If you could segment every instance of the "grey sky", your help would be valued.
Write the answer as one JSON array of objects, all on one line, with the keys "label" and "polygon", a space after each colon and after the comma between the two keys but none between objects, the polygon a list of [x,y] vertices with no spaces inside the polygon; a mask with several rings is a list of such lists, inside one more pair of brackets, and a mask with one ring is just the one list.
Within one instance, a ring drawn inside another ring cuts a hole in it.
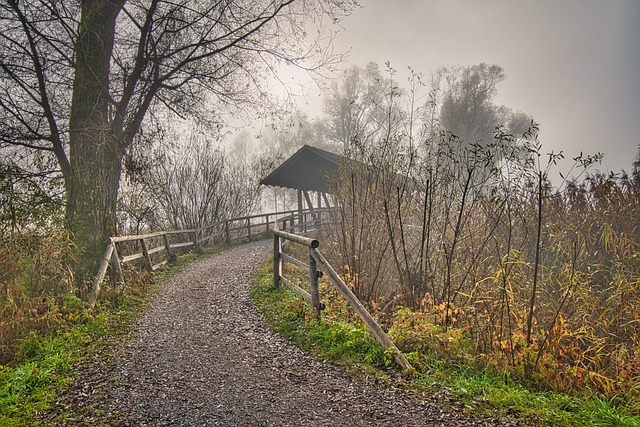
[{"label": "grey sky", "polygon": [[471,65],[483,62],[502,66],[508,76],[499,89],[497,102],[532,115],[541,125],[540,138],[546,151],[563,150],[568,158],[583,152],[587,153],[604,152],[606,156],[601,171],[629,169],[640,140],[640,0],[482,0],[362,0],[363,8],[357,10],[342,23],[344,29],[338,34],[335,44],[337,50],[351,49],[349,63],[362,66],[371,61],[383,64],[388,60],[396,70],[405,70],[408,66],[426,75],[442,66]]}]

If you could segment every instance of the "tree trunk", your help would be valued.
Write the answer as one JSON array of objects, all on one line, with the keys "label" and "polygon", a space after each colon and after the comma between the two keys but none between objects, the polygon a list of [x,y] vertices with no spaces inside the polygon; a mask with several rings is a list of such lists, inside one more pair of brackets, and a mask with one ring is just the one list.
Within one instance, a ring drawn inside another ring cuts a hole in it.
[{"label": "tree trunk", "polygon": [[109,120],[109,86],[110,64],[113,47],[116,19],[126,0],[84,0],[82,6],[76,51],[76,61],[69,129],[71,175],[66,179],[67,201],[66,221],[77,248],[77,262],[76,281],[85,284],[96,271],[100,255],[104,250],[108,238],[115,230],[116,201],[119,185],[124,146],[110,127]]}]

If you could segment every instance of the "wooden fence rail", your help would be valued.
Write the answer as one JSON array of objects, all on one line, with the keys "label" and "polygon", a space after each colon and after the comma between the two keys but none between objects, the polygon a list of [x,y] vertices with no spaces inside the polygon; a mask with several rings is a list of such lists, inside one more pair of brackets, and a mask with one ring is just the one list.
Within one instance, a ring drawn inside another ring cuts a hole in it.
[{"label": "wooden fence rail", "polygon": [[[137,235],[119,236],[111,237],[107,246],[89,296],[88,303],[91,308],[95,306],[100,286],[110,265],[123,286],[122,264],[141,260],[146,269],[153,271],[172,261],[179,252],[189,249],[195,249],[201,246],[212,246],[216,244],[228,244],[245,239],[250,240],[259,235],[264,235],[274,229],[311,229],[318,225],[322,215],[328,219],[329,208],[303,211],[293,210],[240,217],[217,222],[200,228],[162,231]],[[310,221],[306,225],[300,221]]]},{"label": "wooden fence rail", "polygon": [[[319,247],[319,241],[308,237],[279,230],[274,230],[273,274],[274,278],[274,287],[278,288],[282,282],[287,285],[312,306],[315,317],[320,318],[321,310],[325,309],[325,305],[320,300],[319,294],[318,279],[323,276],[323,271],[327,273],[330,280],[351,306],[365,324],[372,335],[384,348],[390,350],[397,364],[407,371],[413,371],[412,366],[351,290],[317,248]],[[309,277],[309,291],[301,288],[283,276],[282,270],[283,260],[308,271]],[[308,247],[308,264],[292,257],[282,252],[283,241],[291,241]]]}]

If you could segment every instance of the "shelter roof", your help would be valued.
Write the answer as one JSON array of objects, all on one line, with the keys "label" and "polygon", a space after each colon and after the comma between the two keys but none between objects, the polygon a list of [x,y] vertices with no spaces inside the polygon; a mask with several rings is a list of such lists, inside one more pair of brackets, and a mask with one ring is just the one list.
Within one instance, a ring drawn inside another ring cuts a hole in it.
[{"label": "shelter roof", "polygon": [[290,188],[311,191],[329,192],[329,181],[338,177],[340,165],[344,160],[343,156],[314,147],[307,145],[303,145],[299,150],[286,160],[277,168],[267,176],[261,180],[260,184]]}]

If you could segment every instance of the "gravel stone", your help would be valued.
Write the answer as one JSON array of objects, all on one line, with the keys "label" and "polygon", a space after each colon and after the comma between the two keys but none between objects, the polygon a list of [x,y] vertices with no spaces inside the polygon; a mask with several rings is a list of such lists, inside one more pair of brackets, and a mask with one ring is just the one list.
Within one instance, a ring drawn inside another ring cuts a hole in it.
[{"label": "gravel stone", "polygon": [[87,407],[83,420],[66,420],[67,425],[172,426],[510,426],[517,424],[507,420],[470,419],[455,411],[456,404],[439,405],[431,395],[421,399],[400,389],[351,377],[334,366],[315,359],[269,329],[247,295],[256,267],[273,248],[269,240],[240,245],[195,261],[170,279],[164,288],[152,300],[148,310],[134,328],[132,339],[107,365],[79,378],[66,402]]}]

